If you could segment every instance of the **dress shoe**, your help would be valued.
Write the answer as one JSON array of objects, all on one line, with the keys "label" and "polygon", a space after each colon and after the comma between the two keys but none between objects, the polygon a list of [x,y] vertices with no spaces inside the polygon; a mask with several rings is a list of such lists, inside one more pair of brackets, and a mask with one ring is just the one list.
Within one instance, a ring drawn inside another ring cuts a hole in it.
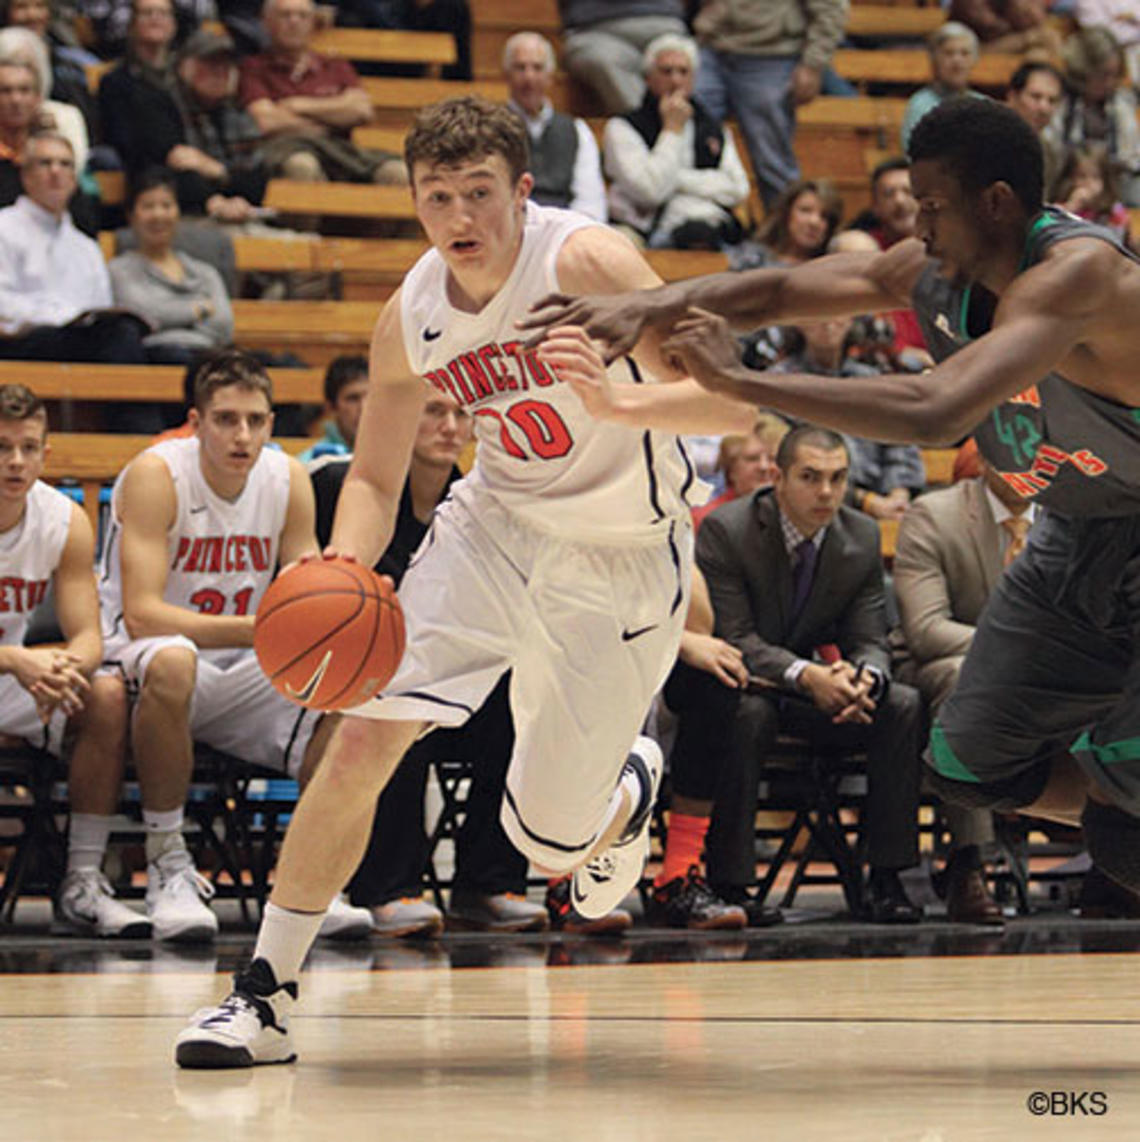
[{"label": "dress shoe", "polygon": [[960,856],[964,849],[952,856],[945,876],[947,915],[949,920],[956,923],[977,924],[999,926],[1004,923],[1003,915],[989,891],[982,866],[974,860]]},{"label": "dress shoe", "polygon": [[765,928],[774,926],[783,922],[784,916],[778,908],[767,906],[762,899],[739,886],[726,886],[722,885],[711,888],[715,895],[726,903],[740,907],[744,910],[748,928]]},{"label": "dress shoe", "polygon": [[1110,878],[1094,864],[1084,876],[1078,902],[1081,919],[1140,919],[1140,894],[1122,886]]},{"label": "dress shoe", "polygon": [[549,924],[546,908],[542,905],[530,902],[522,895],[508,892],[492,894],[479,893],[460,889],[452,889],[447,916],[448,928],[467,930],[499,932],[533,932],[546,930]]},{"label": "dress shoe", "polygon": [[872,923],[885,924],[908,924],[920,922],[923,911],[911,903],[907,897],[896,870],[890,869],[871,869],[864,897],[864,918]]}]

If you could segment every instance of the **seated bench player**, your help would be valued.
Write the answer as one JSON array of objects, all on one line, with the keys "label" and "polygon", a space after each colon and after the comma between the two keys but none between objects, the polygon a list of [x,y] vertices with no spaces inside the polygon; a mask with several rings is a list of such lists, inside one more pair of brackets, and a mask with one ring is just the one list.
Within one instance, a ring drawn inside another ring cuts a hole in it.
[{"label": "seated bench player", "polygon": [[[195,868],[182,836],[183,814],[192,770],[194,741],[305,781],[320,754],[320,713],[295,706],[277,693],[261,671],[252,648],[255,611],[278,566],[316,552],[313,493],[306,470],[298,461],[267,445],[273,424],[271,383],[265,369],[248,354],[231,349],[206,360],[197,373],[189,419],[197,435],[154,444],[129,464],[116,481],[100,579],[106,662],[118,666],[132,695],[131,741],[141,787],[148,867],[147,908],[157,939],[188,941],[213,939],[219,921],[207,904],[213,889]],[[322,930],[326,936],[364,936],[372,929],[370,915],[338,900],[329,911]]]},{"label": "seated bench player", "polygon": [[[40,481],[47,450],[47,418],[43,403],[24,385],[0,384],[0,736],[29,742],[62,757],[64,739],[74,737],[70,766],[71,825],[68,869],[55,910],[65,929],[106,936],[146,936],[151,928],[145,918],[116,899],[99,866],[103,849],[93,861],[88,843],[94,821],[109,820],[115,809],[124,755],[114,733],[126,701],[119,679],[93,675],[101,659],[98,606],[93,572],[94,538],[87,516],[71,499]],[[64,645],[27,647],[23,643],[31,615],[47,595],[50,585]]]}]

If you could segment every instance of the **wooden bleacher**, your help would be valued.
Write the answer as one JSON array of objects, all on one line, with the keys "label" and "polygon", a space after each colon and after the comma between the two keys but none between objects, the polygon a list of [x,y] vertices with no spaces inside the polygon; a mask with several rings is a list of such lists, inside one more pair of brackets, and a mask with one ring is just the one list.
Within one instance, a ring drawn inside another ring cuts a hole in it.
[{"label": "wooden bleacher", "polygon": [[[833,57],[833,66],[837,73],[850,82],[860,86],[875,85],[916,89],[928,83],[931,75],[929,57],[925,49],[839,49]],[[1013,72],[1022,61],[1020,56],[995,53],[988,53],[980,57],[971,75],[971,86],[985,90],[1004,91]]]}]

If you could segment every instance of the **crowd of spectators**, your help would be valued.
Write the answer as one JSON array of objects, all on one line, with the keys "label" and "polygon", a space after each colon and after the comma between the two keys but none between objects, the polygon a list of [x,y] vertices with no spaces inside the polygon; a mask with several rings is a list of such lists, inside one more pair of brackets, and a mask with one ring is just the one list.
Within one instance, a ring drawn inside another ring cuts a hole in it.
[{"label": "crowd of spectators", "polygon": [[[989,471],[927,495],[922,454],[914,447],[843,437],[763,415],[750,436],[698,441],[717,494],[698,512],[697,586],[680,655],[661,702],[676,724],[665,863],[649,897],[651,918],[676,927],[726,928],[775,924],[780,916],[751,893],[756,871],[754,824],[763,754],[781,733],[837,742],[867,756],[865,915],[877,923],[907,923],[919,918],[898,874],[916,863],[920,757],[928,718],[950,691],[986,594],[1022,545],[1033,515]],[[931,81],[910,97],[900,131],[868,178],[868,209],[843,227],[843,201],[828,178],[801,177],[793,146],[796,110],[832,88],[831,57],[844,38],[845,0],[560,0],[561,58],[548,38],[526,29],[507,38],[501,60],[509,104],[528,128],[535,199],[617,226],[641,247],[724,251],[733,268],[800,264],[827,252],[883,251],[914,234],[917,210],[904,151],[913,126],[943,99],[988,97],[971,84],[976,63],[989,51],[1024,53],[1004,97],[1041,137],[1050,200],[1129,239],[1128,206],[1140,206],[1140,123],[1129,77],[1140,79],[1140,23],[1129,0],[1077,0],[1078,29],[1062,43],[1043,0],[956,0],[928,43]],[[269,178],[407,185],[402,156],[357,145],[351,133],[374,116],[356,68],[311,46],[328,13],[309,0],[230,4],[205,0],[10,0],[0,5],[0,357],[187,365],[234,342],[232,233],[262,224]],[[505,681],[466,729],[427,739],[380,801],[373,844],[350,893],[388,936],[437,933],[444,917],[419,895],[427,843],[419,813],[430,761],[446,756],[480,762],[461,841],[452,920],[493,930],[576,926],[563,884],[551,884],[543,907],[525,901],[526,869],[502,836],[495,813],[512,739]],[[755,331],[745,357],[756,368],[840,376],[925,368],[931,360],[910,310]],[[387,571],[398,578],[451,479],[470,426],[453,408],[428,409]],[[341,358],[327,372],[324,436],[306,453],[326,531],[355,438],[368,372],[365,358]],[[947,809],[949,855],[940,881],[951,919],[988,924],[1001,918],[984,879],[995,841],[989,814]],[[336,21],[354,26],[452,31],[458,48],[447,78],[471,78],[470,15],[466,0],[352,0],[335,7]],[[126,218],[109,265],[92,236],[106,227],[92,174],[112,168],[127,174]],[[559,63],[607,112],[600,145],[589,123],[554,106]],[[876,521],[900,522],[894,576],[885,576]],[[162,426],[116,416],[114,427],[150,432]],[[765,216],[757,225],[748,204],[755,193]],[[85,68],[103,69],[93,97]],[[604,930],[628,926],[623,913]]]}]

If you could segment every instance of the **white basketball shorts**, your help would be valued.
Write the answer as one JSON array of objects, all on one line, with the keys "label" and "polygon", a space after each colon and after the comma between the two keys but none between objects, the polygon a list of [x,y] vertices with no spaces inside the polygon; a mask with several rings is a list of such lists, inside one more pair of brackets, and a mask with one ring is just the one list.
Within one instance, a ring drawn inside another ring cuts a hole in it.
[{"label": "white basketball shorts", "polygon": [[132,694],[136,694],[155,655],[165,648],[181,647],[197,654],[197,676],[191,708],[190,732],[193,739],[250,763],[276,770],[291,777],[297,777],[309,740],[322,714],[297,706],[276,691],[261,670],[252,648],[216,655],[200,652],[191,640],[177,635],[107,643],[104,653],[105,664],[119,667]]},{"label": "white basketball shorts", "polygon": [[379,696],[349,712],[366,717],[458,726],[480,707],[502,674],[512,669],[510,696],[517,740],[508,773],[502,819],[510,840],[534,862],[552,870],[575,868],[597,840],[623,764],[654,696],[674,663],[688,604],[692,540],[688,521],[663,521],[661,541],[645,546],[597,545],[546,534],[525,523],[486,493],[466,486],[442,504],[401,585],[399,595],[407,623],[408,647],[395,677]]}]

